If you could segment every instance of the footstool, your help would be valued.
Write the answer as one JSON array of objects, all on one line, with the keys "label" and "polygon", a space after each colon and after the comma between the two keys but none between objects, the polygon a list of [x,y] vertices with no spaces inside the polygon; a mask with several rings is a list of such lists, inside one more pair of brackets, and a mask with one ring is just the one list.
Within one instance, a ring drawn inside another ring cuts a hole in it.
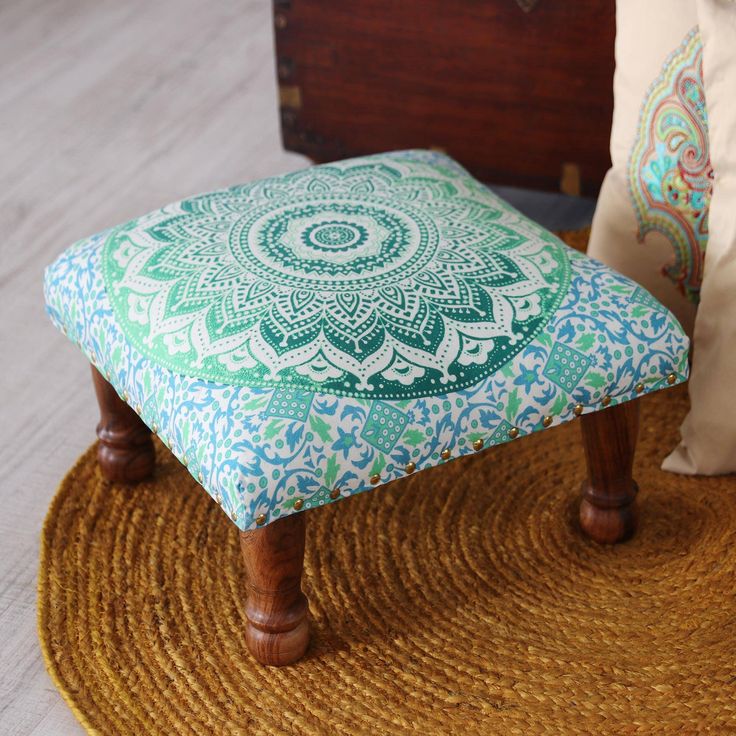
[{"label": "footstool", "polygon": [[137,482],[154,472],[154,431],[239,528],[247,575],[247,643],[257,661],[275,666],[295,662],[308,648],[307,602],[301,590],[306,512],[452,460],[579,418],[588,469],[580,510],[581,528],[597,542],[615,543],[634,533],[636,485],[632,478],[639,395],[686,381],[688,340],[674,317],[645,290],[605,266],[573,250],[494,195],[449,157],[428,151],[407,151],[341,161],[186,199],[73,245],[46,270],[45,295],[50,318],[89,358],[102,418],[98,426],[100,471],[112,482]]}]

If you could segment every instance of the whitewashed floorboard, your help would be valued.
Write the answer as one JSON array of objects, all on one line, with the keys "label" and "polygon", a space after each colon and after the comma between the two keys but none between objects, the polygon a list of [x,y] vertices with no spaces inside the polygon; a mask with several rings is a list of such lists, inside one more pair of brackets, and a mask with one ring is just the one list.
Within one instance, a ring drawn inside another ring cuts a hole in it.
[{"label": "whitewashed floorboard", "polygon": [[43,313],[42,268],[72,241],[186,195],[300,167],[305,159],[282,152],[279,137],[269,0],[156,0],[0,0],[0,396],[0,735],[5,736],[64,736],[83,732],[45,673],[36,635],[36,582],[39,534],[46,509],[60,478],[93,439],[96,411],[87,366],[81,354],[52,328]]}]

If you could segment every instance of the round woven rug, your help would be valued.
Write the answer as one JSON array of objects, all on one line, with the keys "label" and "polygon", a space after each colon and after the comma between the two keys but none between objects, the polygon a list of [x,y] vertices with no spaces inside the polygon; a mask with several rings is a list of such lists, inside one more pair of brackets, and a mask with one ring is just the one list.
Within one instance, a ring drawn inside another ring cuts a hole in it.
[{"label": "round woven rug", "polygon": [[640,485],[640,533],[628,544],[606,549],[581,537],[576,521],[577,493],[585,469],[575,422],[411,477],[387,487],[309,513],[305,580],[313,637],[307,657],[295,666],[279,669],[260,667],[247,652],[244,639],[244,578],[236,529],[163,446],[159,445],[155,479],[131,488],[102,480],[92,446],[63,480],[43,529],[39,590],[39,624],[42,647],[51,676],[88,731],[103,734],[651,734],[736,731],[736,485],[733,478],[694,479],[666,474],[658,469],[663,454],[673,443],[688,402],[684,390],[670,390],[645,398],[635,473]]}]

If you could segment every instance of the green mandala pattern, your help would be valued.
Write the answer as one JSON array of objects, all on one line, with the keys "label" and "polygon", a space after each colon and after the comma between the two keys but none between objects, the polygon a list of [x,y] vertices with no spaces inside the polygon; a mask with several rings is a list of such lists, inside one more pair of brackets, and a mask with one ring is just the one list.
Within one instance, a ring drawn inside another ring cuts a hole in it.
[{"label": "green mandala pattern", "polygon": [[473,385],[500,368],[528,344],[546,323],[569,287],[569,264],[565,248],[555,238],[514,211],[448,159],[419,152],[404,152],[341,162],[181,201],[113,230],[106,242],[103,257],[104,280],[119,324],[130,341],[154,361],[178,373],[230,384],[313,391],[377,399],[429,396]]}]

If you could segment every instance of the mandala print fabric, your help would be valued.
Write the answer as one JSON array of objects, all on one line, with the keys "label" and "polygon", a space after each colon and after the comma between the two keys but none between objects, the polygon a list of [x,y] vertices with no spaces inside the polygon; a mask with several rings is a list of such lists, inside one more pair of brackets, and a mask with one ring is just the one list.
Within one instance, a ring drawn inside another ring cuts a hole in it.
[{"label": "mandala print fabric", "polygon": [[629,187],[639,223],[639,235],[642,240],[648,231],[656,230],[668,237],[674,250],[674,262],[662,268],[691,301],[697,302],[701,283],[704,253],[708,237],[708,210],[713,186],[713,172],[710,162],[708,142],[708,125],[702,74],[702,44],[696,27],[666,62],[662,73],[649,90],[642,110],[638,132],[632,151],[629,169]]},{"label": "mandala print fabric", "polygon": [[[46,272],[47,311],[242,530],[300,511],[317,507],[493,445],[500,444],[686,379],[688,340],[671,314],[642,288],[599,263],[570,250],[489,193],[445,156],[411,152],[345,162],[189,200],[71,247]],[[358,268],[363,273],[363,289],[353,288]],[[389,202],[389,183],[401,193]],[[260,203],[244,214],[243,201]],[[331,196],[316,183],[329,181]]]},{"label": "mandala print fabric", "polygon": [[287,388],[366,398],[400,399],[432,395],[469,386],[494,373],[528,344],[549,319],[569,286],[570,273],[565,247],[548,233],[510,209],[451,160],[417,151],[335,163],[179,202],[112,231],[104,248],[104,276],[121,330],[144,355],[178,373],[239,385]]}]

